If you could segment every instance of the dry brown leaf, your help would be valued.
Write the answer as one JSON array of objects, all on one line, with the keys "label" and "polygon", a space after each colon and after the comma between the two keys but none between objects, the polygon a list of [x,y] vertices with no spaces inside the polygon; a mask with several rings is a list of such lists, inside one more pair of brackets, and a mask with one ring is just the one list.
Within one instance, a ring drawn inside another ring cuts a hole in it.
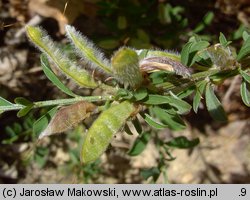
[{"label": "dry brown leaf", "polygon": [[45,130],[39,135],[39,139],[41,139],[44,137],[52,135],[58,133],[64,132],[72,128],[79,123],[90,116],[92,112],[96,109],[96,106],[93,104],[85,101],[81,101],[76,103],[72,105],[67,106],[60,109],[51,120],[49,124]]}]

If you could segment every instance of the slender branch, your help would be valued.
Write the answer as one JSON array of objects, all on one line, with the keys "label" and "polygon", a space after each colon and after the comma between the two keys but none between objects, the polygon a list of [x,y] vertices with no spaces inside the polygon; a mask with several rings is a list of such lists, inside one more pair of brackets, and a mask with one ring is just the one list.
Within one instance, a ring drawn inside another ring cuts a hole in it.
[{"label": "slender branch", "polygon": [[[110,100],[114,99],[114,96],[110,95],[106,96],[96,96],[78,97],[68,99],[64,99],[52,100],[44,101],[34,102],[33,108],[38,108],[50,106],[60,105],[60,106],[64,105],[68,105],[81,101],[85,101],[94,102],[101,101]],[[3,111],[18,110],[22,109],[26,106],[18,104],[12,104],[14,105],[2,106],[0,107],[0,111]]]}]

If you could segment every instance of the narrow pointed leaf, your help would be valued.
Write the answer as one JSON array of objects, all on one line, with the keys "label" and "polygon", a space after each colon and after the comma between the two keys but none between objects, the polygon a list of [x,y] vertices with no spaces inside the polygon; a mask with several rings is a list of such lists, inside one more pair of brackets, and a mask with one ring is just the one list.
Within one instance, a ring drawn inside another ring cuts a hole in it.
[{"label": "narrow pointed leaf", "polygon": [[192,107],[192,106],[183,100],[181,99],[171,92],[170,93],[170,94],[172,98],[171,97],[171,101],[172,102],[168,103],[177,109],[177,113],[180,114],[185,114],[189,113]]},{"label": "narrow pointed leaf", "polygon": [[186,126],[184,122],[180,117],[175,111],[176,110],[171,109],[169,110],[165,110],[157,106],[156,106],[152,108],[152,110],[155,114],[160,120],[160,121],[170,129],[176,131],[182,130],[186,128]]},{"label": "narrow pointed leaf", "polygon": [[13,105],[13,104],[0,96],[0,106],[8,106]]},{"label": "narrow pointed leaf", "polygon": [[5,111],[1,110],[1,106],[9,106],[14,105],[12,103],[1,97],[0,98],[0,115]]},{"label": "narrow pointed leaf", "polygon": [[138,136],[130,150],[129,149],[128,155],[132,156],[136,156],[140,154],[146,147],[146,146],[148,143],[150,139],[151,133],[149,132],[145,132],[143,133],[139,136]]},{"label": "narrow pointed leaf", "polygon": [[206,87],[205,96],[206,100],[206,104],[208,111],[212,118],[218,121],[224,122],[227,121],[227,117],[223,108],[220,102],[216,96],[215,95],[213,89],[210,84],[207,84]]},{"label": "narrow pointed leaf", "polygon": [[26,99],[22,97],[18,97],[17,98],[16,97],[14,101],[16,104],[25,105],[23,106],[28,106],[33,105],[33,103]]},{"label": "narrow pointed leaf", "polygon": [[161,123],[157,121],[149,115],[147,114],[145,114],[145,116],[144,120],[152,127],[156,129],[163,129],[168,127],[168,126]]},{"label": "narrow pointed leaf", "polygon": [[132,121],[133,124],[138,134],[141,134],[142,132],[142,127],[140,122],[138,118],[136,116]]},{"label": "narrow pointed leaf", "polygon": [[240,89],[242,100],[246,106],[250,107],[250,92],[249,88],[250,86],[247,82],[243,80],[241,84],[241,88]]},{"label": "narrow pointed leaf", "polygon": [[142,177],[146,180],[150,178],[151,177],[153,177],[154,182],[156,182],[159,177],[161,173],[161,172],[158,167],[151,167],[153,168],[146,169],[142,169],[140,173]]},{"label": "narrow pointed leaf", "polygon": [[250,36],[248,32],[246,31],[245,30],[242,34],[242,37],[245,42]]},{"label": "narrow pointed leaf", "polygon": [[209,43],[206,41],[196,41],[194,42],[189,42],[186,44],[184,46],[181,53],[181,61],[183,65],[187,66],[191,66],[195,63],[197,56],[196,57],[197,52],[204,49],[209,46]]},{"label": "narrow pointed leaf", "polygon": [[69,39],[70,39],[74,46],[77,50],[78,54],[84,58],[87,61],[95,68],[100,69],[104,72],[108,74],[112,74],[112,72],[109,61],[107,60],[102,52],[96,48],[94,44],[86,37],[84,36],[79,32],[75,30],[75,28],[69,25],[67,25],[66,28],[67,35]]},{"label": "narrow pointed leaf", "polygon": [[18,110],[17,117],[22,117],[28,114],[28,113],[33,107],[33,105],[28,105],[26,106],[19,111]]},{"label": "narrow pointed leaf", "polygon": [[156,105],[168,104],[176,108],[178,114],[184,114],[188,113],[191,109],[193,107],[186,102],[179,98],[173,94],[170,94],[173,96],[169,96],[153,95],[148,95],[148,96],[144,101],[145,104]]},{"label": "narrow pointed leaf", "polygon": [[207,82],[206,80],[202,81],[198,84],[198,85],[196,89],[196,91],[193,102],[193,109],[196,114],[198,111],[199,105],[202,98],[202,95],[204,92]]},{"label": "narrow pointed leaf", "polygon": [[38,27],[26,26],[26,28],[27,34],[30,40],[44,53],[48,56],[64,74],[74,80],[78,85],[89,88],[93,88],[97,87],[97,84],[91,76],[87,71],[83,69],[78,67],[75,62],[72,61],[68,58],[61,52],[59,48],[56,48],[55,45],[45,31]]},{"label": "narrow pointed leaf", "polygon": [[96,109],[96,106],[93,104],[85,101],[81,101],[66,107],[61,108],[53,117],[46,129],[39,135],[39,139],[41,139],[44,137],[52,135],[57,133],[61,133],[71,129],[80,122],[85,119],[89,117],[92,112]]},{"label": "narrow pointed leaf", "polygon": [[189,140],[185,137],[183,136],[179,136],[181,137],[177,137],[168,142],[164,143],[167,145],[171,147],[183,149],[190,148],[192,148],[199,144],[200,140],[199,142],[199,138],[193,139],[194,140]]},{"label": "narrow pointed leaf", "polygon": [[58,109],[58,107],[54,107],[45,114],[42,116],[37,120],[35,122],[33,125],[33,133],[34,133],[37,138],[41,132],[47,127],[53,116],[54,116]]},{"label": "narrow pointed leaf", "polygon": [[227,41],[227,40],[223,33],[220,33],[219,40],[220,43],[223,47],[227,47],[231,42],[232,41]]},{"label": "narrow pointed leaf", "polygon": [[124,127],[124,131],[129,135],[133,135],[133,133],[127,123],[126,123]]},{"label": "narrow pointed leaf", "polygon": [[189,56],[190,50],[192,46],[193,43],[191,42],[189,42],[185,44],[182,49],[181,54],[181,62],[182,64],[187,66],[189,61]]},{"label": "narrow pointed leaf", "polygon": [[248,74],[244,71],[240,71],[241,74],[245,81],[249,83],[250,85],[250,75]]},{"label": "narrow pointed leaf", "polygon": [[76,97],[77,95],[73,93],[70,89],[65,86],[56,75],[51,69],[47,58],[45,54],[42,54],[40,58],[41,62],[42,68],[45,74],[50,81],[63,92],[69,95],[69,96]]},{"label": "narrow pointed leaf", "polygon": [[243,45],[240,50],[237,56],[237,61],[240,61],[241,60],[250,54],[250,37],[248,37],[246,41],[244,41]]},{"label": "narrow pointed leaf", "polygon": [[137,102],[138,101],[142,100],[147,97],[148,93],[146,89],[144,88],[140,88],[139,90],[135,91],[133,95]]}]

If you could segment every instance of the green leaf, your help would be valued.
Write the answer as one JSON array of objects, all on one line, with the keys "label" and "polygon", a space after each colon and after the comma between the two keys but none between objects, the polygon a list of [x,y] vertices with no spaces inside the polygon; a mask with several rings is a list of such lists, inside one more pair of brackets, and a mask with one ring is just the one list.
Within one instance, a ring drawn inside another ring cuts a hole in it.
[{"label": "green leaf", "polygon": [[143,80],[142,74],[139,67],[139,59],[137,53],[132,49],[125,47],[124,47],[115,52],[111,59],[112,67],[112,68],[115,74],[117,80],[121,82],[134,88],[135,88],[139,87]]},{"label": "green leaf", "polygon": [[197,52],[202,50],[209,46],[209,42],[205,41],[191,41],[184,45],[184,46],[181,53],[181,60],[182,64],[188,66],[192,66],[195,62],[197,58],[198,60]]},{"label": "green leaf", "polygon": [[9,106],[13,105],[13,104],[0,96],[0,106]]},{"label": "green leaf", "polygon": [[26,113],[27,115],[29,111],[33,108],[33,103],[32,105],[28,105],[23,108],[19,111],[18,110],[17,117],[22,117],[26,115]]},{"label": "green leaf", "polygon": [[95,47],[94,43],[90,41],[87,37],[84,36],[73,27],[69,25],[66,25],[65,30],[66,28],[67,37],[71,40],[79,55],[82,56],[87,61],[95,68],[101,69],[104,72],[108,74],[112,74],[112,69],[111,69],[109,60],[105,58],[104,53],[99,50]]},{"label": "green leaf", "polygon": [[185,114],[189,113],[192,107],[192,106],[183,100],[178,97],[170,91],[170,95],[172,96],[171,101],[169,104],[177,109],[177,113],[180,114]]},{"label": "green leaf", "polygon": [[133,135],[133,133],[127,123],[126,123],[124,127],[124,131],[129,135]]},{"label": "green leaf", "polygon": [[124,101],[118,105],[114,105],[109,108],[108,109],[103,111],[94,122],[89,129],[85,138],[82,146],[81,157],[83,163],[86,164],[94,161],[99,158],[106,149],[110,143],[113,138],[114,134],[116,134],[126,122],[129,117],[136,111],[136,109],[132,103],[128,101]]},{"label": "green leaf", "polygon": [[183,65],[187,65],[189,61],[189,53],[191,48],[193,44],[193,42],[189,42],[185,44],[182,49],[181,54],[181,62]]},{"label": "green leaf", "polygon": [[153,95],[148,95],[148,96],[144,101],[145,104],[154,105],[168,104],[172,101],[171,100],[169,96]]},{"label": "green leaf", "polygon": [[142,100],[147,97],[148,93],[146,89],[145,88],[141,88],[137,90],[133,93],[133,95],[137,102],[138,101]]},{"label": "green leaf", "polygon": [[129,150],[128,155],[132,156],[136,156],[140,154],[146,147],[146,146],[148,143],[150,139],[151,135],[151,133],[149,132],[145,132],[143,133],[139,136],[138,136],[133,145],[131,149]]},{"label": "green leaf", "polygon": [[244,71],[242,69],[240,72],[242,76],[246,82],[250,83],[250,75],[247,75],[249,74]]},{"label": "green leaf", "polygon": [[201,31],[205,29],[205,27],[209,25],[209,23],[210,25],[214,17],[214,13],[210,11],[203,17],[201,24],[200,22],[193,31],[195,33],[201,32]]},{"label": "green leaf", "polygon": [[171,147],[183,149],[192,148],[199,144],[199,138],[196,138],[192,140],[188,140],[187,138],[183,136],[178,136],[180,137],[177,137],[168,142],[164,143],[167,145]]},{"label": "green leaf", "polygon": [[142,169],[140,173],[142,177],[146,180],[151,177],[153,177],[153,180],[156,181],[157,181],[157,180],[159,177],[161,172],[160,171],[158,167],[151,167],[153,168],[146,169]]},{"label": "green leaf", "polygon": [[65,75],[69,77],[73,80],[79,85],[83,87],[92,88],[96,88],[98,85],[88,71],[78,66],[62,52],[61,52],[59,48],[56,48],[56,46],[49,36],[47,34],[45,31],[38,27],[26,26],[26,31],[29,38],[42,52],[46,54]]},{"label": "green leaf", "polygon": [[157,117],[158,118],[160,119],[162,123],[172,130],[177,131],[182,130],[186,128],[186,126],[184,122],[176,112],[176,111],[172,109],[166,110],[161,108],[157,106],[156,106],[152,108],[152,110]]},{"label": "green leaf", "polygon": [[250,107],[250,93],[249,89],[250,85],[248,84],[247,83],[244,79],[241,84],[240,93],[241,91],[241,97],[243,101],[246,106]]},{"label": "green leaf", "polygon": [[195,90],[195,86],[193,84],[192,86],[188,87],[177,94],[177,97],[181,99],[185,98],[191,95]]},{"label": "green leaf", "polygon": [[248,32],[247,31],[243,31],[242,36],[243,40],[246,41],[250,36]]},{"label": "green leaf", "polygon": [[145,114],[144,120],[152,127],[158,129],[163,129],[168,127],[168,126],[156,121],[156,120],[146,113]]},{"label": "green leaf", "polygon": [[141,134],[142,132],[142,127],[140,122],[138,118],[136,116],[132,121],[133,124],[138,134]]},{"label": "green leaf", "polygon": [[246,41],[244,41],[243,45],[240,50],[237,56],[237,61],[240,61],[241,60],[250,54],[250,37],[248,37]]},{"label": "green leaf", "polygon": [[117,23],[117,25],[118,29],[123,30],[127,28],[127,20],[125,16],[118,16]]},{"label": "green leaf", "polygon": [[33,105],[33,103],[26,99],[22,97],[18,97],[17,98],[16,97],[14,101],[16,104],[25,105],[23,106],[28,106]]},{"label": "green leaf", "polygon": [[218,99],[215,95],[213,89],[210,84],[207,84],[206,87],[205,95],[206,99],[206,104],[208,111],[212,118],[218,121],[224,122],[227,121],[227,117],[223,108],[219,100]]},{"label": "green leaf", "polygon": [[1,110],[1,106],[9,106],[14,105],[12,103],[1,97],[0,98],[0,115],[5,111]]},{"label": "green leaf", "polygon": [[188,113],[191,109],[193,107],[186,102],[182,100],[176,96],[172,93],[171,92],[171,96],[152,95],[148,95],[148,96],[144,102],[145,104],[156,105],[168,104],[176,108],[178,114],[184,114]]},{"label": "green leaf", "polygon": [[42,68],[45,74],[49,80],[63,92],[69,95],[69,96],[76,97],[77,95],[75,94],[61,82],[55,74],[51,69],[47,58],[45,54],[42,54],[40,57]]},{"label": "green leaf", "polygon": [[58,109],[58,107],[55,107],[50,110],[44,115],[39,118],[33,125],[33,132],[38,139],[39,134],[47,127],[50,121],[57,111]]},{"label": "green leaf", "polygon": [[193,102],[193,109],[196,114],[198,111],[199,105],[202,98],[202,95],[204,92],[207,82],[208,81],[205,80],[201,81],[198,85],[196,89],[196,91]]},{"label": "green leaf", "polygon": [[117,94],[116,92],[117,97],[121,97],[123,99],[132,99],[133,97],[133,93],[131,91],[121,88],[119,90],[118,88]]},{"label": "green leaf", "polygon": [[220,32],[219,40],[220,44],[224,47],[227,47],[231,42],[232,41],[227,41],[227,40],[223,33]]}]

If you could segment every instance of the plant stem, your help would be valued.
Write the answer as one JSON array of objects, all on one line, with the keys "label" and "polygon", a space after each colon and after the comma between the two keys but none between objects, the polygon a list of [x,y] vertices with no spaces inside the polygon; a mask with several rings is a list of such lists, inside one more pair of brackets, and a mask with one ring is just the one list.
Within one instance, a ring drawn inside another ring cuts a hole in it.
[{"label": "plant stem", "polygon": [[[109,96],[93,96],[81,97],[79,96],[74,98],[66,99],[51,100],[45,101],[34,102],[33,104],[33,108],[39,108],[43,107],[60,105],[60,106],[64,105],[68,105],[81,101],[95,102],[100,101],[111,100],[115,97],[111,95],[107,95]],[[14,104],[6,106],[1,106],[0,108],[0,112],[2,111],[19,110],[25,108],[25,106],[20,104]]]}]

